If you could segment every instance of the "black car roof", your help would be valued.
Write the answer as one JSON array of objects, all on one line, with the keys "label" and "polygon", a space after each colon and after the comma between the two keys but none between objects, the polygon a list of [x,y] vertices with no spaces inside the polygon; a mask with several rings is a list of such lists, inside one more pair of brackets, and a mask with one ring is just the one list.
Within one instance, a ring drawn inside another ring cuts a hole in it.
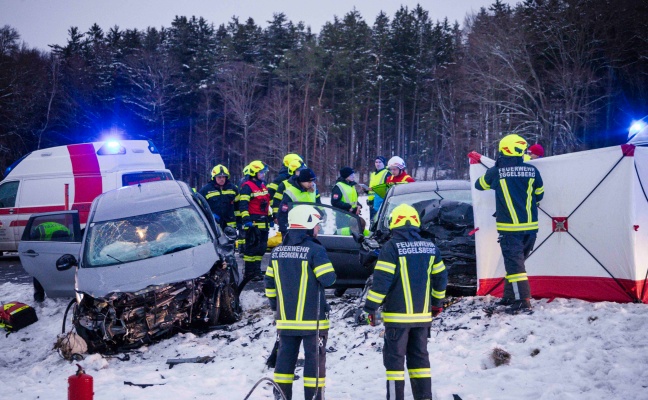
[{"label": "black car roof", "polygon": [[439,190],[470,190],[471,186],[469,181],[459,180],[439,180],[435,181],[419,181],[406,184],[397,184],[393,189],[392,195],[399,195]]}]

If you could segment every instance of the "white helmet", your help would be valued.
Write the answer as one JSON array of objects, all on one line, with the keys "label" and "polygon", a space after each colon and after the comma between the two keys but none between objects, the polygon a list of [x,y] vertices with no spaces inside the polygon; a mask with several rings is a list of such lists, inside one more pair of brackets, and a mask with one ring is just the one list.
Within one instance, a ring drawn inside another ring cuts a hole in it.
[{"label": "white helmet", "polygon": [[389,159],[387,167],[396,167],[402,170],[404,170],[406,166],[404,161],[401,157],[395,156]]},{"label": "white helmet", "polygon": [[289,229],[312,229],[322,221],[322,217],[320,212],[312,206],[308,205],[298,205],[289,211],[288,218]]}]

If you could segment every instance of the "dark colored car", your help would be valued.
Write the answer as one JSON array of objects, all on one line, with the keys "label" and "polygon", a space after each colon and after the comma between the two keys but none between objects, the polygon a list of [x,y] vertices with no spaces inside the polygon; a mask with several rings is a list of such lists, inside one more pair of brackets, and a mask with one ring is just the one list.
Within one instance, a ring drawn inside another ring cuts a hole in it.
[{"label": "dark colored car", "polygon": [[335,288],[363,287],[368,277],[372,273],[376,250],[390,238],[389,215],[397,205],[405,203],[411,205],[419,212],[421,219],[421,235],[432,240],[440,249],[445,263],[449,270],[448,295],[474,295],[476,291],[476,266],[473,212],[470,185],[469,181],[446,180],[448,181],[428,181],[397,185],[389,190],[381,207],[371,224],[369,231],[364,231],[359,217],[328,206],[320,206],[326,215],[326,219],[318,238],[326,248],[338,276]]}]

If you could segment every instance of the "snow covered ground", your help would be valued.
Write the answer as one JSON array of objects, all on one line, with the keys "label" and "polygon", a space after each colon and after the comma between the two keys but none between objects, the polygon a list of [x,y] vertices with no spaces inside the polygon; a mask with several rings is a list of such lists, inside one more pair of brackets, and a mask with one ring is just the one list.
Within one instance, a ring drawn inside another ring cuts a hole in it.
[{"label": "snow covered ground", "polygon": [[[513,316],[498,313],[489,318],[481,309],[498,299],[487,297],[461,298],[434,321],[428,347],[432,364],[434,399],[451,400],[456,393],[464,400],[509,399],[648,399],[648,335],[644,332],[648,322],[648,306],[641,304],[592,303],[575,300],[534,301],[534,314]],[[255,290],[246,290],[241,298],[246,311],[244,319],[229,330],[214,331],[201,335],[183,334],[131,353],[128,361],[88,354],[80,363],[94,379],[95,399],[153,399],[158,400],[203,399],[242,400],[258,379],[273,376],[264,364],[276,338],[271,314],[258,285]],[[74,364],[62,359],[52,348],[60,329],[67,301],[47,299],[42,305],[36,305],[39,322],[16,333],[0,337],[0,375],[3,379],[2,399],[67,399],[67,378],[77,370]],[[354,326],[352,319],[341,318],[354,301],[350,295],[343,299],[330,298],[333,307],[327,370],[327,399],[384,399],[381,327]],[[27,284],[0,283],[0,301],[14,300],[31,303],[31,286]],[[182,364],[170,369],[165,363],[168,358],[188,358],[198,356],[215,356],[214,362],[206,364]],[[496,346],[510,353],[510,364],[496,367],[489,356]],[[271,388],[267,385],[254,393],[249,399],[272,399]],[[302,382],[301,378],[296,383],[295,399],[303,399]],[[124,385],[124,381],[158,385],[145,388]]]}]

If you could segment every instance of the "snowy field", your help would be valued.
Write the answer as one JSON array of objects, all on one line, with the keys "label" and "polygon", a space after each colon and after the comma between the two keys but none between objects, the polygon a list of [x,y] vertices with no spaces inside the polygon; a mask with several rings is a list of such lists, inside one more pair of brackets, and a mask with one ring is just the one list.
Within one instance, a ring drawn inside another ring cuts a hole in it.
[{"label": "snowy field", "polygon": [[[462,400],[509,399],[648,399],[648,338],[644,330],[648,324],[648,306],[639,304],[591,303],[575,300],[534,301],[534,314],[513,316],[498,313],[489,318],[481,309],[498,299],[487,297],[462,298],[434,320],[428,347],[432,364],[433,393],[436,400],[451,400],[456,393]],[[264,364],[276,338],[271,314],[261,291],[246,290],[242,297],[246,317],[230,330],[213,331],[202,335],[182,334],[130,353],[127,361],[90,354],[80,363],[94,379],[95,399],[142,399],[167,400],[190,399],[242,400],[258,379],[273,376]],[[0,374],[3,378],[2,399],[67,399],[67,378],[77,370],[74,364],[64,360],[51,349],[60,330],[67,301],[47,299],[42,305],[36,305],[39,322],[16,333],[1,337]],[[330,298],[333,307],[327,364],[327,399],[384,399],[381,327],[355,326],[351,318],[340,318],[355,300],[350,295],[343,299]],[[5,283],[0,285],[0,299],[31,303],[31,286],[27,284]],[[214,355],[214,361],[207,364],[182,364],[170,369],[165,363],[168,358],[187,358]],[[496,367],[489,356],[496,346],[510,353],[510,364]],[[271,388],[267,385],[254,393],[249,399],[272,399]],[[295,399],[303,399],[302,380],[295,381]],[[142,384],[157,384],[146,388],[124,385],[125,381]],[[301,377],[301,367],[295,372]]]}]

